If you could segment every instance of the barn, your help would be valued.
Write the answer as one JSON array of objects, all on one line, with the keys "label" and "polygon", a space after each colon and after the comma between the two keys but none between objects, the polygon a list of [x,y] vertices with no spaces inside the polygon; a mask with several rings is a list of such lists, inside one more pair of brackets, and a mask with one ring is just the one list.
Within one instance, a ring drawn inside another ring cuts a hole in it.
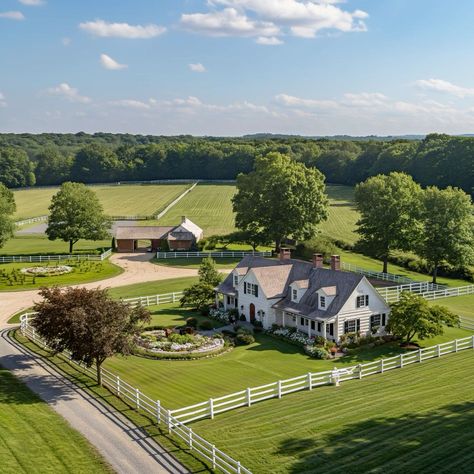
[{"label": "barn", "polygon": [[117,227],[115,233],[116,246],[118,252],[128,252],[143,251],[149,248],[152,252],[170,248],[171,251],[180,250],[190,250],[203,236],[203,230],[189,219],[183,216],[180,224],[173,226],[121,226]]}]

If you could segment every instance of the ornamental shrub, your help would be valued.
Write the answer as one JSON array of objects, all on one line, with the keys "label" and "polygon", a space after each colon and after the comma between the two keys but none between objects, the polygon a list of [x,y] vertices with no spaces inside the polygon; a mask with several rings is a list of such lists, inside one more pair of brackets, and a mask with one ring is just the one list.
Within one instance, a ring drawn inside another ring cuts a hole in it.
[{"label": "ornamental shrub", "polygon": [[199,324],[199,328],[203,330],[209,330],[213,329],[213,324],[212,322],[208,320],[204,320]]},{"label": "ornamental shrub", "polygon": [[247,345],[251,344],[255,342],[255,339],[253,335],[240,332],[242,333],[238,333],[235,339],[236,346],[237,345]]},{"label": "ornamental shrub", "polygon": [[198,322],[196,318],[194,317],[188,317],[186,320],[186,325],[190,327],[197,328],[198,324]]}]

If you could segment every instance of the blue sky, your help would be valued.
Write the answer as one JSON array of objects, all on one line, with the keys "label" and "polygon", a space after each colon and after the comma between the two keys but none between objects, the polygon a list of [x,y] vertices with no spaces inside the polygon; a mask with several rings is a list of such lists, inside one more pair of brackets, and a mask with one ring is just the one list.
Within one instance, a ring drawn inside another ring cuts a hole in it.
[{"label": "blue sky", "polygon": [[472,1],[408,0],[161,0],[0,0],[0,131],[27,132],[93,132],[100,131],[160,134],[231,135],[264,132],[316,135],[350,134],[354,135],[444,132],[449,133],[470,133],[474,127],[474,79],[473,68],[474,34],[474,5]]}]

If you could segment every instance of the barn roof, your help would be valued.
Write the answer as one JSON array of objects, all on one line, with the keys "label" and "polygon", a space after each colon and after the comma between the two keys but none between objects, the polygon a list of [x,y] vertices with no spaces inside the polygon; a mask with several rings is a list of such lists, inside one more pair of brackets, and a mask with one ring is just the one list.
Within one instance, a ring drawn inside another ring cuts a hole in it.
[{"label": "barn roof", "polygon": [[117,240],[137,240],[144,239],[142,240],[155,239],[164,239],[170,231],[174,229],[174,227],[164,226],[118,226],[115,232],[115,236]]}]

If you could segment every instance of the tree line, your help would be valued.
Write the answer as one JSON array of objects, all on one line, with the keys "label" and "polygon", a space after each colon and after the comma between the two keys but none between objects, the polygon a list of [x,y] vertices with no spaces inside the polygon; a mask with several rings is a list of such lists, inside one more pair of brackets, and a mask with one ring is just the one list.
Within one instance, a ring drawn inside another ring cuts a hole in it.
[{"label": "tree line", "polygon": [[458,187],[469,193],[474,193],[474,138],[432,134],[421,140],[365,140],[314,139],[298,137],[285,137],[199,138],[188,136],[169,137],[98,133],[93,135],[80,133],[76,134],[0,134],[0,182],[11,188],[36,185],[56,185],[66,181],[85,182],[83,183],[172,179],[192,179],[233,180],[241,173],[252,171],[256,158],[274,152],[289,156],[292,160],[321,171],[326,177],[326,182],[339,184],[354,185],[372,176],[394,172],[403,172],[412,176],[416,182],[424,186],[434,185],[443,188],[449,186]]}]

